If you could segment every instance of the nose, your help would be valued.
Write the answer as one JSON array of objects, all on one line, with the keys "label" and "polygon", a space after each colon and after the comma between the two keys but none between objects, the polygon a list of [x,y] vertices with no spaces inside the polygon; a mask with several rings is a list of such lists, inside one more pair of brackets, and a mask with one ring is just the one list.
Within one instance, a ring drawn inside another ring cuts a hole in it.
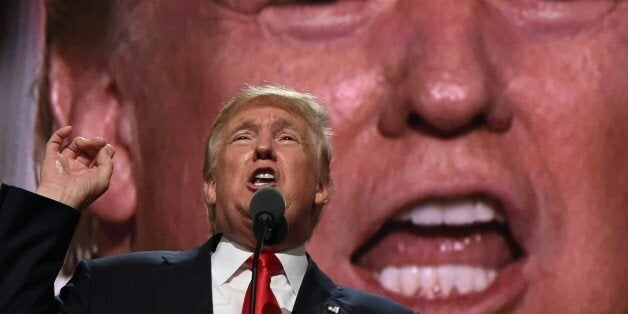
[{"label": "nose", "polygon": [[270,136],[261,135],[258,139],[255,146],[254,160],[269,160],[276,161],[276,155],[274,147],[273,142]]},{"label": "nose", "polygon": [[417,24],[411,38],[406,58],[396,80],[399,84],[403,96],[392,103],[382,107],[378,123],[379,131],[386,136],[395,137],[409,129],[429,132],[443,136],[453,136],[478,127],[486,127],[491,130],[502,130],[510,126],[511,112],[503,105],[496,105],[489,88],[491,78],[490,61],[486,54],[475,11],[471,1],[444,1],[438,3],[450,3],[436,15],[439,19],[426,17],[414,19]]}]

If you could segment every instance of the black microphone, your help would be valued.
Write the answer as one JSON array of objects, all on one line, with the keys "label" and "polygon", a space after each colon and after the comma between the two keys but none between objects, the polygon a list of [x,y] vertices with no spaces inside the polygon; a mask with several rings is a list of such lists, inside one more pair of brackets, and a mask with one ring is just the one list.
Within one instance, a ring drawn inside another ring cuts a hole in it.
[{"label": "black microphone", "polygon": [[285,201],[278,189],[271,187],[264,187],[257,191],[252,197],[249,208],[249,213],[253,219],[253,232],[258,242],[262,240],[264,245],[272,245],[280,243],[285,237],[287,233],[287,223],[284,215],[285,209]]},{"label": "black microphone", "polygon": [[263,244],[272,245],[280,243],[286,237],[288,226],[284,215],[285,209],[285,201],[281,193],[276,188],[270,187],[264,187],[254,193],[249,206],[249,213],[253,219],[253,232],[257,241],[253,256],[252,268],[251,291],[251,297],[249,301],[249,313],[255,313],[255,307],[258,267],[261,248]]}]

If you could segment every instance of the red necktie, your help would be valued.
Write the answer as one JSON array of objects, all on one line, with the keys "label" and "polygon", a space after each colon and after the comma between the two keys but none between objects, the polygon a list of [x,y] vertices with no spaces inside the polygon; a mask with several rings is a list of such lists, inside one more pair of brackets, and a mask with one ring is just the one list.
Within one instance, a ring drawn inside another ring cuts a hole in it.
[{"label": "red necktie", "polygon": [[[282,265],[273,252],[262,252],[260,255],[257,282],[257,295],[255,305],[255,314],[280,314],[281,312],[280,308],[270,286],[271,277],[282,270]],[[244,299],[242,314],[250,314],[250,310],[249,306],[251,297],[251,285],[250,283]],[[253,256],[251,256],[245,263],[251,268]]]}]

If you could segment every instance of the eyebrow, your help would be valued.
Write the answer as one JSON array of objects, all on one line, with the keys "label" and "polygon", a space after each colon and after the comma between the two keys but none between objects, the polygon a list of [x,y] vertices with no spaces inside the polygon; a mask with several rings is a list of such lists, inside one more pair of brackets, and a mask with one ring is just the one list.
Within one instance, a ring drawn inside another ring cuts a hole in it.
[{"label": "eyebrow", "polygon": [[279,118],[274,121],[273,122],[271,126],[273,130],[274,131],[283,129],[287,129],[296,131],[300,131],[295,125],[291,123],[286,119],[282,118]]},{"label": "eyebrow", "polygon": [[[287,129],[302,132],[291,122],[284,118],[278,118],[274,117],[274,121],[271,124],[271,128],[273,132],[283,129]],[[259,130],[259,123],[254,119],[247,119],[235,127],[231,133],[236,132],[240,130]]]},{"label": "eyebrow", "polygon": [[245,129],[254,129],[254,130],[258,129],[259,125],[260,124],[256,123],[254,119],[249,119],[244,121],[235,127],[231,132],[233,132]]}]

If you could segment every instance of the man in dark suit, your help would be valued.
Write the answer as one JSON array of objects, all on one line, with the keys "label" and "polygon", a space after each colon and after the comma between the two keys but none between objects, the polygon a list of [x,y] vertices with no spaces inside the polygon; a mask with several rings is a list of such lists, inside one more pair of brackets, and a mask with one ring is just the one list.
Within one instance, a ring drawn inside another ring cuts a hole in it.
[{"label": "man in dark suit", "polygon": [[[256,243],[247,209],[253,194],[262,187],[271,186],[281,191],[286,201],[287,237],[277,245],[265,246],[261,264],[276,270],[267,272],[267,282],[257,286],[259,291],[268,286],[271,292],[258,297],[258,314],[263,307],[266,313],[402,313],[411,311],[385,298],[334,284],[305,253],[304,245],[311,235],[323,207],[330,197],[332,187],[329,165],[331,158],[329,119],[325,109],[311,96],[280,87],[249,87],[235,96],[218,114],[205,146],[206,153],[203,170],[205,200],[209,218],[215,234],[207,243],[193,250],[170,252],[140,252],[81,262],[73,277],[56,300],[52,294],[52,283],[79,217],[78,213],[107,189],[112,172],[114,149],[101,138],[75,138],[65,145],[72,129],[67,126],[56,131],[47,144],[37,195],[17,188],[3,186],[0,196],[1,240],[0,266],[3,270],[0,279],[0,312],[37,312],[156,313],[247,313],[251,253]],[[265,278],[260,268],[260,279]]]}]

